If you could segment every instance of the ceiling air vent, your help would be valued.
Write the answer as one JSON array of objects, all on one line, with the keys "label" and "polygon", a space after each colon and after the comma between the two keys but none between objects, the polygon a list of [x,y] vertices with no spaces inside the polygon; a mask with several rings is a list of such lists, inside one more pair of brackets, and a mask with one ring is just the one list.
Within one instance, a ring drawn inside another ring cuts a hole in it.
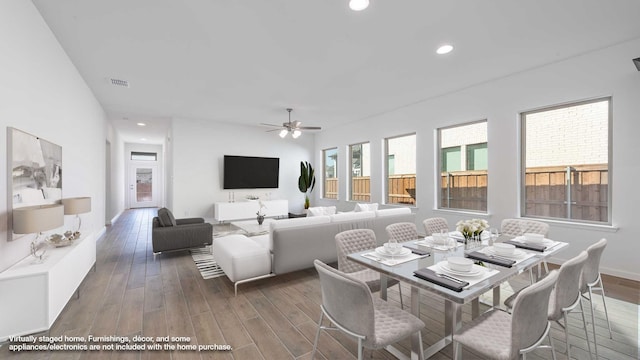
[{"label": "ceiling air vent", "polygon": [[129,82],[125,80],[111,78],[110,81],[112,85],[116,86],[120,86],[124,87],[129,88]]}]

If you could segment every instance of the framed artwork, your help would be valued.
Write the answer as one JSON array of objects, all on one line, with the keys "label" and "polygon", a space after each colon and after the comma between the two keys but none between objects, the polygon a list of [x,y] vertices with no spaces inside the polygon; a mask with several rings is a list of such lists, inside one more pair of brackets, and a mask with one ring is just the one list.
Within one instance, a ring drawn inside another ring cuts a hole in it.
[{"label": "framed artwork", "polygon": [[62,197],[62,150],[60,146],[38,137],[8,126],[7,131],[7,151],[8,157],[7,161],[8,171],[8,204],[7,208],[11,210],[8,217],[9,241],[17,237],[12,230],[12,210],[20,207],[53,203],[58,202]]}]

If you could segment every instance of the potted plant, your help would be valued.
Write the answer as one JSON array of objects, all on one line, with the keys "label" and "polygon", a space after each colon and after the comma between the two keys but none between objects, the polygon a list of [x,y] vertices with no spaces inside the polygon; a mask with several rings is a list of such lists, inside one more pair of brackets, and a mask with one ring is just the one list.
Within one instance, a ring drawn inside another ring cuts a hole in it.
[{"label": "potted plant", "polygon": [[305,199],[304,208],[308,209],[310,205],[310,200],[308,195],[313,189],[315,185],[315,179],[314,170],[310,163],[301,161],[300,164],[300,176],[298,180],[298,185],[301,192],[305,194]]}]

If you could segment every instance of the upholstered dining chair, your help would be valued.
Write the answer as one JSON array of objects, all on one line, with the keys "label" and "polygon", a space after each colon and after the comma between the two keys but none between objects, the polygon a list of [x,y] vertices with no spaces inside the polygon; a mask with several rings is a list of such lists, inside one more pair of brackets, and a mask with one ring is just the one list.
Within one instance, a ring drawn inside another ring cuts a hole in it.
[{"label": "upholstered dining chair", "polygon": [[520,219],[504,219],[501,224],[501,234],[509,235],[514,236],[520,236],[526,233],[532,233],[541,234],[546,236],[549,230],[549,225],[540,221]]},{"label": "upholstered dining chair", "polygon": [[418,236],[416,225],[411,222],[402,222],[388,225],[385,229],[389,239],[394,239],[401,242],[419,239],[419,234]]},{"label": "upholstered dining chair", "polygon": [[[519,292],[513,302],[513,308],[511,314],[503,310],[495,308],[486,312],[463,326],[453,337],[454,360],[461,359],[462,346],[470,348],[489,359],[503,360],[526,359],[526,354],[538,348],[550,347],[554,360],[556,356],[550,332],[550,322],[547,318],[550,294],[559,274],[554,269],[544,278]],[[547,336],[551,345],[541,345]]]},{"label": "upholstered dining chair", "polygon": [[[354,229],[338,233],[335,237],[338,261],[338,269],[343,272],[366,283],[371,292],[378,292],[381,288],[380,273],[349,260],[347,256],[352,253],[376,248],[376,241],[375,232],[370,229]],[[401,286],[400,282],[395,279],[387,278],[387,288],[398,284],[400,301],[401,307],[403,307],[403,300]]]},{"label": "upholstered dining chair", "polygon": [[[520,219],[504,219],[501,223],[501,234],[516,236],[521,236],[526,233],[534,233],[546,236],[549,230],[549,225],[540,221]],[[548,263],[543,259],[542,263],[547,273],[549,272]],[[538,276],[540,276],[540,265],[538,265]],[[533,273],[530,269],[530,274],[533,280]]]},{"label": "upholstered dining chair", "polygon": [[441,217],[434,217],[432,218],[428,218],[423,221],[423,225],[426,233],[426,236],[430,236],[434,233],[438,233],[442,230],[448,231],[449,229],[448,223],[446,219]]},{"label": "upholstered dining chair", "polygon": [[601,240],[589,246],[586,250],[588,257],[584,267],[580,284],[580,292],[584,298],[588,300],[591,308],[592,325],[594,340],[595,357],[598,358],[597,342],[596,335],[595,315],[593,299],[593,292],[598,290],[601,294],[605,316],[606,318],[610,337],[612,340],[612,333],[605,300],[605,293],[599,269],[599,266],[602,254],[607,244],[607,240],[603,237]]},{"label": "upholstered dining chair", "polygon": [[[425,326],[423,321],[406,311],[391,305],[379,298],[372,296],[370,289],[364,282],[345,273],[329,266],[318,260],[314,260],[314,265],[319,275],[322,295],[321,313],[316,334],[311,358],[314,358],[321,330],[334,330],[338,329],[358,339],[358,360],[363,358],[363,348],[377,350],[413,335],[412,341],[416,341],[420,344],[418,357],[423,358],[421,331]],[[335,327],[322,325],[325,315]]]},{"label": "upholstered dining chair", "polygon": [[[575,257],[564,262],[558,270],[558,278],[551,293],[549,301],[548,319],[557,322],[564,330],[565,334],[566,350],[567,358],[571,360],[571,349],[569,341],[569,337],[568,314],[575,309],[579,304],[583,323],[583,327],[587,341],[590,357],[591,355],[591,348],[588,338],[587,325],[580,290],[580,281],[583,269],[588,257],[586,251],[583,251]],[[509,308],[513,307],[513,302],[518,293],[516,293],[505,300],[505,305]],[[564,324],[559,323],[562,318]]]}]

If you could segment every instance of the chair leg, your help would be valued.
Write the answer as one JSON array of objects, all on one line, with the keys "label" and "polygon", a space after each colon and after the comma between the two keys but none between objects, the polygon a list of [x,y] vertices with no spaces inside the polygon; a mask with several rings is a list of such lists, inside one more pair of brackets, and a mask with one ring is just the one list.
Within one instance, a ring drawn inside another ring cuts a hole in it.
[{"label": "chair leg", "polygon": [[566,349],[567,359],[571,359],[570,345],[569,340],[569,330],[568,325],[567,312],[563,311],[564,326]]},{"label": "chair leg", "polygon": [[589,298],[590,305],[591,309],[592,325],[593,334],[594,338],[594,347],[595,355],[596,359],[598,359],[597,340],[596,330],[595,319],[595,310],[593,302],[593,297],[592,288],[588,286]]},{"label": "chair leg", "polygon": [[461,358],[461,351],[462,351],[460,343],[454,340],[453,343],[453,360],[460,360]]},{"label": "chair leg", "polygon": [[402,283],[398,282],[399,292],[401,307],[401,309],[404,309],[403,304],[403,300],[401,284]]},{"label": "chair leg", "polygon": [[553,360],[557,360],[555,350],[553,343],[552,337],[551,335],[551,331],[549,331],[547,335],[548,335],[550,344],[550,346],[552,353],[552,358]]},{"label": "chair leg", "polygon": [[360,338],[358,338],[358,360],[363,360],[363,352],[362,339]]},{"label": "chair leg", "polygon": [[583,322],[583,328],[585,332],[585,338],[587,342],[590,356],[590,359],[593,359],[589,338],[588,339],[587,323],[586,319],[583,305],[582,300],[582,296],[579,297],[581,313]]},{"label": "chair leg", "polygon": [[612,340],[612,332],[610,323],[605,299],[605,294],[604,287],[601,277],[599,280],[600,285],[599,289],[601,293],[602,300],[608,327],[610,337]]},{"label": "chair leg", "polygon": [[318,327],[315,338],[312,352],[311,356],[311,360],[313,360],[316,352],[319,339],[320,332],[322,328],[322,323],[324,315],[324,314],[321,310],[321,315],[319,320],[318,323]]}]

